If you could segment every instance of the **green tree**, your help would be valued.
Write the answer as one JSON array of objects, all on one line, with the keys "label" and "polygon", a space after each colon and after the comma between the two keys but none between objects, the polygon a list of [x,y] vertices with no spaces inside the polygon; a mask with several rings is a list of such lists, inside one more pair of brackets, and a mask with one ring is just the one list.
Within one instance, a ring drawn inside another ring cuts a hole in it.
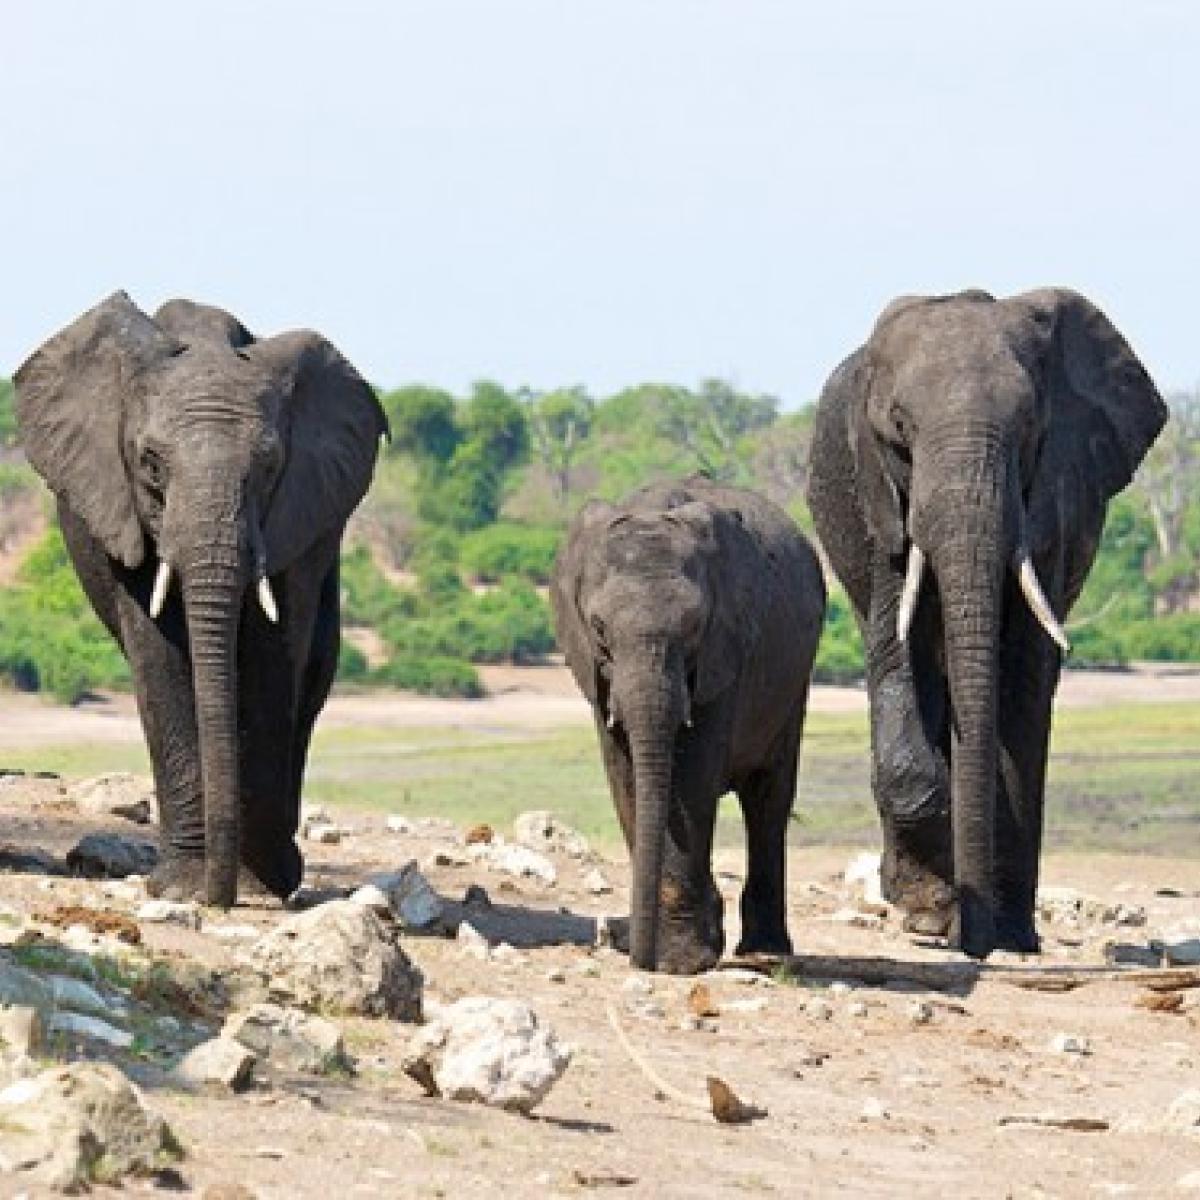
[{"label": "green tree", "polygon": [[566,502],[570,490],[572,466],[590,432],[595,405],[582,387],[574,386],[531,397],[529,404],[529,426],[538,458],[550,476],[556,498],[561,505]]},{"label": "green tree", "polygon": [[458,422],[454,397],[443,390],[422,385],[411,385],[386,394],[381,401],[391,426],[393,451],[407,453],[420,463],[444,465],[449,462],[463,439],[463,432]]}]

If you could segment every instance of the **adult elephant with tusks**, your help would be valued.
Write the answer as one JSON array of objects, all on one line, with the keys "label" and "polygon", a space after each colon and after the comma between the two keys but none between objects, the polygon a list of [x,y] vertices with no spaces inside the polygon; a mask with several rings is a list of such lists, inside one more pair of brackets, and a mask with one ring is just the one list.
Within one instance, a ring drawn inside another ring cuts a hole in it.
[{"label": "adult elephant with tusks", "polygon": [[295,841],[301,784],[311,730],[335,674],[339,645],[338,552],[343,526],[369,485],[386,420],[371,390],[332,344],[313,332],[297,332],[260,340],[222,310],[175,299],[150,318],[118,292],[48,340],[16,373],[16,410],[26,454],[56,495],[65,542],[90,602],[130,662],[159,798],[162,854],[149,886],[153,893],[230,907],[237,897],[240,863],[267,891],[286,897],[301,881],[302,863]]},{"label": "adult elephant with tusks", "polygon": [[784,887],[787,825],[794,799],[797,757],[809,680],[824,612],[825,591],[815,553],[784,512],[754,493],[698,479],[643,488],[618,505],[593,500],[575,518],[555,569],[551,592],[559,641],[575,680],[593,708],[606,774],[633,865],[630,957],[638,968],[686,973],[710,967],[723,951],[722,904],[710,867],[717,803],[726,790],[737,790],[747,830],[747,875],[741,903],[741,952],[789,952]]},{"label": "adult elephant with tusks", "polygon": [[971,956],[984,957],[997,948],[1026,952],[1038,950],[1034,916],[1052,699],[1068,643],[1063,624],[1096,554],[1109,498],[1126,486],[1166,419],[1167,411],[1144,367],[1105,315],[1075,291],[1049,288],[999,300],[981,291],[897,300],[881,314],[867,342],[834,371],[818,403],[808,495],[819,537],[856,610],[866,646],[874,792],[884,828],[884,894],[907,908],[909,929],[942,935]]}]

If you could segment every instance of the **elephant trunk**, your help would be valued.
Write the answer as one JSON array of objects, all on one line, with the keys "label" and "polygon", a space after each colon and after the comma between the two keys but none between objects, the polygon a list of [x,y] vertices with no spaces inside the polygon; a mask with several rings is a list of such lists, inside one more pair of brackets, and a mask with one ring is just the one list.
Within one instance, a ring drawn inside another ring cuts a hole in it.
[{"label": "elephant trunk", "polygon": [[655,971],[659,957],[658,934],[667,825],[672,794],[674,746],[682,711],[661,654],[650,653],[640,665],[640,680],[622,703],[622,713],[631,748],[635,793],[635,804],[630,949],[630,960],[635,967]]},{"label": "elephant trunk", "polygon": [[190,640],[205,819],[206,867],[206,897],[209,904],[227,909],[235,903],[240,852],[240,783],[239,778],[237,649],[241,607],[247,581],[244,551],[236,530],[226,523],[209,527],[197,542],[201,549],[187,561],[180,563],[182,590]]},{"label": "elephant trunk", "polygon": [[[954,725],[951,785],[951,810],[954,880],[957,896],[957,945],[972,957],[985,958],[996,945],[996,886],[995,833],[998,760],[999,654],[1004,588],[1020,524],[1021,512],[1016,470],[998,434],[981,438],[976,434],[968,445],[944,445],[933,476],[944,481],[937,494],[935,518],[931,509],[915,512],[914,535],[925,545],[940,594],[945,635],[946,667]],[[981,439],[987,451],[981,459],[979,450]]]}]

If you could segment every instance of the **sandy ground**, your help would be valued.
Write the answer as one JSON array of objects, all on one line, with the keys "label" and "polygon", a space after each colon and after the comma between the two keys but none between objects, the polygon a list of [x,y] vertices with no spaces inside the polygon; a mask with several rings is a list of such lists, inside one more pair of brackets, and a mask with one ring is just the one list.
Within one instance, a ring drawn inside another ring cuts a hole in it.
[{"label": "sandy ground", "polygon": [[[142,1060],[123,1060],[188,1148],[182,1178],[201,1196],[209,1185],[243,1184],[258,1198],[568,1196],[612,1191],[626,1196],[1151,1196],[1183,1194],[1179,1181],[1200,1168],[1200,1136],[1161,1131],[1172,1100],[1200,1083],[1200,1008],[1189,990],[1179,1012],[1157,1013],[1138,1007],[1141,987],[1100,978],[1065,994],[1023,990],[1010,979],[1070,967],[1099,971],[1108,939],[1143,942],[1159,929],[1200,928],[1200,878],[1195,861],[1092,857],[1051,858],[1045,879],[1146,910],[1146,926],[1042,924],[1046,952],[1039,961],[1003,958],[978,975],[948,951],[915,943],[891,916],[874,928],[855,928],[835,916],[854,901],[840,879],[849,853],[825,849],[792,852],[788,918],[798,951],[844,959],[847,983],[758,981],[716,972],[706,978],[717,1016],[688,1028],[690,979],[637,976],[617,951],[591,949],[597,915],[627,912],[628,870],[622,858],[581,862],[559,855],[554,885],[500,875],[479,863],[426,867],[440,894],[457,901],[470,883],[486,887],[495,907],[473,918],[492,941],[516,947],[487,962],[468,956],[452,939],[408,937],[404,946],[425,974],[429,1004],[479,993],[522,998],[574,1048],[574,1062],[533,1119],[426,1097],[398,1068],[410,1026],[351,1018],[343,1022],[359,1070],[353,1079],[332,1081],[265,1070],[257,1087],[240,1097],[180,1094]],[[461,859],[461,832],[425,822],[404,834],[388,833],[379,814],[336,812],[349,834],[339,846],[306,846],[309,887],[342,888],[413,858],[428,864],[436,852]],[[14,781],[0,788],[0,839],[61,854],[83,833],[101,826],[136,836],[144,830],[77,814],[52,781]],[[268,928],[283,917],[277,905],[242,904],[234,914],[207,913],[202,930],[142,924],[144,942],[155,956],[226,969],[237,953],[207,930],[230,921]],[[716,1074],[768,1115],[746,1126],[720,1126],[704,1113],[660,1097],[618,1043],[605,1018],[611,1005],[634,1047],[673,1085],[699,1100],[707,1074]],[[2,874],[2,901],[34,915],[68,903],[131,912],[137,904],[88,881]],[[727,853],[718,860],[730,943],[736,938],[741,856]],[[885,986],[858,986],[850,955],[891,959]],[[1101,1122],[1093,1133],[1037,1127],[1028,1118]],[[1088,1054],[1058,1054],[1051,1042],[1061,1032],[1083,1039]],[[593,865],[611,881],[613,893],[594,896],[582,884]],[[903,980],[916,963],[936,972],[924,985]],[[0,1180],[0,1195],[41,1193]],[[913,1005],[929,1003],[929,1023],[914,1023]]]},{"label": "sandy ground", "polygon": [[[334,694],[322,714],[321,727],[343,727],[356,725],[453,726],[465,728],[516,727],[543,729],[590,723],[590,713],[564,666],[541,667],[485,667],[480,670],[490,695],[480,700],[442,700],[401,693]],[[0,690],[0,749],[79,742],[138,742],[141,732],[133,699],[127,695],[108,695],[68,708],[34,696]],[[1157,665],[1119,672],[1065,671],[1056,702],[1060,708],[1081,708],[1128,703],[1200,702],[1200,668]],[[811,692],[809,711],[827,713],[866,712],[866,696],[863,688],[816,685]]]}]

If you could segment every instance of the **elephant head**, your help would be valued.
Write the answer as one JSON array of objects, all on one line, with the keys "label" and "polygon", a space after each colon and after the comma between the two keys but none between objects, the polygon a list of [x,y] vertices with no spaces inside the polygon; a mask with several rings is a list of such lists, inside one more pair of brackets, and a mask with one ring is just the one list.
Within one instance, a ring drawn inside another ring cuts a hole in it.
[{"label": "elephant head", "polygon": [[719,910],[707,895],[680,895],[663,881],[666,830],[679,784],[672,774],[679,736],[703,736],[704,712],[733,687],[758,636],[764,592],[749,578],[732,578],[727,566],[730,539],[747,536],[734,514],[691,497],[685,488],[668,495],[662,503],[617,507],[594,500],[577,516],[558,566],[552,595],[562,648],[579,686],[610,734],[627,742],[636,791],[631,842],[633,872],[630,953],[632,964],[651,971],[672,952],[658,943],[661,901],[667,896],[667,919],[682,921],[682,939],[694,947],[697,923],[706,931],[700,941],[710,944],[720,939]]},{"label": "elephant head", "polygon": [[269,582],[323,536],[339,531],[369,484],[385,419],[372,391],[333,346],[314,333],[293,333],[258,341],[228,313],[183,301],[171,301],[151,320],[123,293],[116,293],[57,334],[30,357],[16,374],[18,416],[27,456],[62,502],[80,518],[98,545],[137,582],[132,589],[154,619],[163,619],[166,607],[182,603],[192,666],[205,814],[207,900],[228,908],[236,898],[240,837],[238,758],[237,646],[243,601],[251,588],[271,621],[281,617]]},{"label": "elephant head", "polygon": [[883,312],[859,360],[848,433],[862,509],[876,559],[905,578],[898,592],[887,592],[874,619],[893,620],[897,642],[907,639],[928,575],[940,602],[944,644],[938,648],[945,666],[954,736],[950,778],[951,844],[957,911],[956,942],[971,955],[984,956],[996,945],[995,825],[1001,632],[1005,602],[1027,604],[1048,638],[1067,650],[1061,619],[1075,598],[1096,550],[1107,500],[1127,484],[1166,418],[1166,408],[1144,368],[1107,318],[1083,297],[1068,290],[1042,290],[999,301],[980,291],[942,298],[899,300]]}]

